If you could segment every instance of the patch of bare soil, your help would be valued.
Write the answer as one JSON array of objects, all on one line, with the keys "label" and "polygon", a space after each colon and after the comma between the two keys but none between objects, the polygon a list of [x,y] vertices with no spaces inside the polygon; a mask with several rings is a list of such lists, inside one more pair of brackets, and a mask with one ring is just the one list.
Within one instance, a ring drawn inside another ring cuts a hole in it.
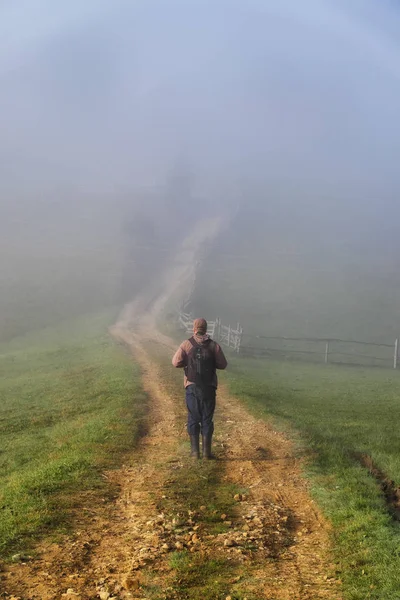
[{"label": "patch of bare soil", "polygon": [[[174,348],[173,342],[156,330],[156,318],[175,289],[192,277],[196,253],[210,233],[218,231],[218,223],[203,223],[185,244],[185,252],[179,251],[180,264],[167,273],[164,282],[126,307],[111,332],[114,337],[130,347],[142,370],[144,387],[149,396],[150,410],[147,433],[130,459],[121,469],[105,474],[121,490],[116,499],[102,507],[89,507],[78,516],[74,533],[54,542],[49,541],[39,546],[35,558],[24,563],[2,565],[0,597],[27,600],[56,600],[148,598],[190,598],[170,589],[172,567],[169,560],[171,550],[185,550],[203,558],[223,556],[241,566],[237,582],[252,568],[246,591],[251,598],[283,600],[340,599],[340,587],[331,575],[329,528],[310,497],[291,443],[269,425],[256,419],[222,388],[219,392],[215,443],[221,479],[242,487],[244,492],[236,495],[237,511],[227,530],[211,535],[203,533],[200,513],[189,511],[180,524],[172,516],[158,512],[173,470],[185,465],[177,465],[178,446],[185,437],[181,399],[173,398],[164,385],[157,364],[146,351],[149,339],[165,348],[165,353],[170,355]],[[152,593],[146,591],[150,574],[157,584]],[[231,592],[235,594],[235,580]]]},{"label": "patch of bare soil", "polygon": [[363,467],[367,469],[370,474],[378,484],[385,499],[387,509],[389,513],[394,521],[400,521],[400,488],[376,465],[371,457],[364,453],[356,453],[354,457]]}]

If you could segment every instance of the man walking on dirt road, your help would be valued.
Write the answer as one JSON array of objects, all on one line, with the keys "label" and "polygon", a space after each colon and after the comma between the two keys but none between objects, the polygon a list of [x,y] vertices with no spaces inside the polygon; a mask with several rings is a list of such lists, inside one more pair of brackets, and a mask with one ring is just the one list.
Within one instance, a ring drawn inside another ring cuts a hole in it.
[{"label": "man walking on dirt road", "polygon": [[173,367],[184,368],[184,383],[186,391],[186,403],[188,411],[188,420],[187,427],[191,444],[191,457],[200,458],[200,431],[202,435],[202,445],[203,459],[215,459],[211,452],[212,437],[214,429],[213,418],[216,402],[217,377],[215,369],[226,369],[227,361],[221,347],[207,335],[207,323],[205,319],[199,318],[194,321],[193,328],[194,335],[182,343],[172,359]]}]

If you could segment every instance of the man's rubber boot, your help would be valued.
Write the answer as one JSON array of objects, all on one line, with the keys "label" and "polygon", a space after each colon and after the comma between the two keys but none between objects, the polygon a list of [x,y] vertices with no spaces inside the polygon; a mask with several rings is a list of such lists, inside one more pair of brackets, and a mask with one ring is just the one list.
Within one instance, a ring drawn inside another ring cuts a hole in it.
[{"label": "man's rubber boot", "polygon": [[214,460],[216,457],[212,454],[211,449],[212,439],[212,435],[208,435],[206,436],[202,436],[202,444],[203,458],[209,460]]},{"label": "man's rubber boot", "polygon": [[200,459],[200,448],[199,435],[190,435],[191,451],[191,457],[196,459]]}]

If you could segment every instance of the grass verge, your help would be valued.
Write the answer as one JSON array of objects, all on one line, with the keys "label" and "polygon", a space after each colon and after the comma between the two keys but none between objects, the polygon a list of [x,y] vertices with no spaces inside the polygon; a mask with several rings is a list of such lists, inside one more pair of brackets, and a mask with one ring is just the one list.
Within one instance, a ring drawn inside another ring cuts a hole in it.
[{"label": "grass verge", "polygon": [[114,315],[108,312],[75,320],[22,337],[0,347],[0,553],[4,556],[12,550],[25,547],[31,537],[58,525],[65,525],[68,512],[73,509],[80,494],[88,490],[107,491],[101,471],[118,463],[122,453],[134,446],[140,434],[146,411],[146,398],[140,387],[140,373],[129,357],[112,340],[107,333],[107,327],[112,321]]},{"label": "grass verge", "polygon": [[274,417],[281,427],[289,429],[305,450],[311,449],[308,471],[316,498],[333,524],[338,570],[342,578],[344,597],[350,600],[398,600],[400,587],[400,534],[399,523],[393,520],[378,483],[357,458],[360,453],[370,456],[375,464],[398,485],[400,484],[400,441],[396,425],[400,416],[400,379],[398,374],[384,370],[318,366],[257,360],[245,360],[231,359],[231,371],[228,380],[232,393],[244,401],[256,416],[267,419]]}]

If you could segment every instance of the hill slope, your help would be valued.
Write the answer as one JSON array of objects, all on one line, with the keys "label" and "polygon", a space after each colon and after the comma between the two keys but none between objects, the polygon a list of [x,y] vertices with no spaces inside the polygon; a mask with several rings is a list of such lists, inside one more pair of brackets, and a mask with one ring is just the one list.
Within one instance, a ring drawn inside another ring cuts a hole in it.
[{"label": "hill slope", "polygon": [[369,340],[391,344],[400,332],[400,279],[395,238],[383,238],[383,232],[377,226],[371,235],[365,223],[359,223],[359,227],[353,230],[343,216],[343,223],[330,224],[329,216],[310,208],[306,213],[297,214],[287,207],[287,216],[273,207],[257,208],[251,206],[240,211],[231,225],[209,249],[199,270],[193,300],[194,310],[211,318],[218,316],[232,324],[239,320],[247,333],[283,336],[324,337]]}]

